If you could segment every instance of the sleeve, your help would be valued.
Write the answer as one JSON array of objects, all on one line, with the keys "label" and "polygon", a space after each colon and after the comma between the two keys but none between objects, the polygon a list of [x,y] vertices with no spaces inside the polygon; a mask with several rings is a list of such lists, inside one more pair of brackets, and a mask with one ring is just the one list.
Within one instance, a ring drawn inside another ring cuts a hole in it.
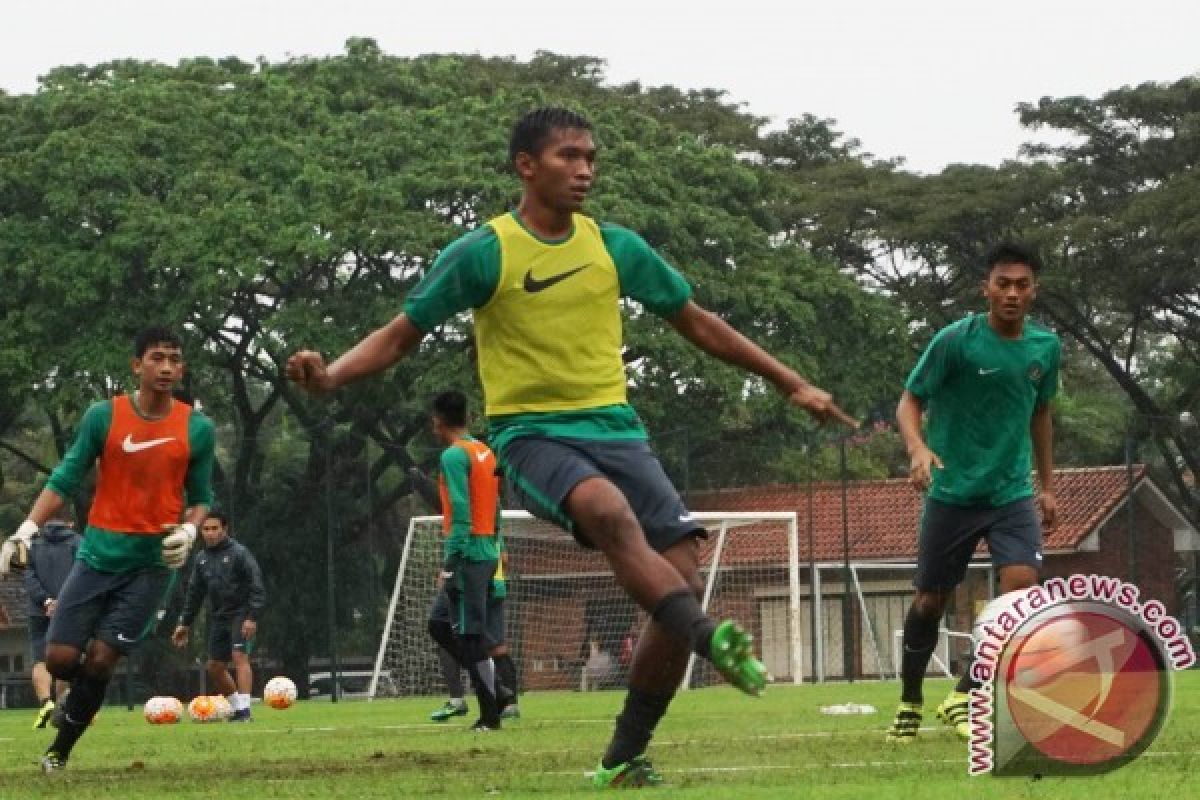
[{"label": "sleeve", "polygon": [[616,225],[604,224],[600,228],[605,245],[616,266],[623,297],[628,297],[640,303],[653,313],[661,317],[669,317],[679,312],[692,296],[692,288],[684,276],[670,265],[640,236],[634,232]]},{"label": "sleeve", "polygon": [[450,446],[441,454],[440,465],[442,476],[446,483],[450,503],[451,531],[445,545],[446,557],[462,554],[469,539],[471,526],[469,488],[470,457],[462,447]]},{"label": "sleeve", "polygon": [[189,580],[183,608],[180,615],[179,625],[190,627],[203,604],[207,586],[198,558],[193,566],[192,572]]},{"label": "sleeve", "polygon": [[242,547],[242,565],[249,588],[246,617],[256,621],[265,604],[265,590],[261,570],[253,554],[247,549]]},{"label": "sleeve", "polygon": [[905,387],[909,392],[923,402],[929,399],[944,384],[957,363],[958,325],[945,327],[935,335],[907,379]]},{"label": "sleeve", "polygon": [[[30,568],[25,571],[24,580],[25,589],[33,605],[40,609],[44,607],[46,600],[51,598],[50,592],[38,575],[36,567],[37,562],[32,551],[30,561]],[[33,549],[34,551],[41,546],[35,542]]]},{"label": "sleeve", "polygon": [[185,481],[185,488],[188,506],[202,505],[211,507],[213,500],[211,481],[215,457],[215,429],[211,420],[199,412],[193,410],[189,423],[190,460]]},{"label": "sleeve", "polygon": [[101,401],[90,406],[83,416],[75,438],[67,453],[48,479],[46,486],[64,499],[70,499],[75,495],[85,475],[102,452],[110,430],[112,415],[110,401]]},{"label": "sleeve", "polygon": [[440,253],[425,276],[407,296],[404,305],[404,313],[421,332],[428,333],[453,315],[484,305],[495,291],[500,275],[500,247],[498,238],[490,225],[482,227],[454,241]]},{"label": "sleeve", "polygon": [[1041,408],[1051,403],[1058,393],[1060,377],[1061,341],[1056,337],[1047,367],[1038,385],[1037,407]]}]

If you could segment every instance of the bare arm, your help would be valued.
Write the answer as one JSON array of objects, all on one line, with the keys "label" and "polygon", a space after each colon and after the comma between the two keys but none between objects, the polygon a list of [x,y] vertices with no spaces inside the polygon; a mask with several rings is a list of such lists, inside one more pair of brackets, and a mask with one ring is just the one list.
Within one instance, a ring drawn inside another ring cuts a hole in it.
[{"label": "bare arm", "polygon": [[820,422],[837,421],[855,428],[859,423],[835,405],[830,394],[812,385],[792,369],[783,364],[716,315],[704,309],[692,301],[688,301],[680,311],[669,319],[670,324],[683,336],[703,351],[725,362],[760,376],[771,383],[789,398],[790,402],[804,409]]},{"label": "bare arm", "polygon": [[41,491],[27,517],[41,528],[48,520],[53,518],[65,505],[64,499],[56,492],[48,488]]},{"label": "bare arm", "polygon": [[1043,404],[1034,411],[1030,423],[1030,432],[1034,454],[1035,466],[1040,486],[1039,503],[1042,509],[1044,525],[1048,529],[1053,529],[1057,523],[1057,505],[1054,484],[1053,453],[1053,430],[1052,409],[1049,404]]},{"label": "bare arm", "polygon": [[328,392],[386,370],[415,348],[425,335],[401,313],[385,326],[374,331],[327,367],[320,353],[306,350],[294,354],[288,359],[286,370],[288,377],[307,391],[316,394]]},{"label": "bare arm", "polygon": [[940,458],[930,450],[922,436],[922,420],[923,410],[920,400],[909,391],[905,389],[897,408],[896,417],[899,430],[910,458],[910,480],[918,491],[926,491],[932,483],[932,468],[944,468]]}]

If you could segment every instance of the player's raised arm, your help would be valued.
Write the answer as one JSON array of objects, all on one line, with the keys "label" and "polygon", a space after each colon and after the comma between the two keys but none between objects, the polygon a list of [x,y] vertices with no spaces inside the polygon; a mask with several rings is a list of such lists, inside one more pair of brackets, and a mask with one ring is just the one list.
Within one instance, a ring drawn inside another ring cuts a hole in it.
[{"label": "player's raised arm", "polygon": [[779,361],[716,315],[690,300],[667,321],[682,335],[705,352],[725,362],[763,377],[786,395],[791,403],[805,410],[820,422],[837,422],[856,429],[859,423],[836,405],[829,393],[811,384],[793,370]]},{"label": "player's raised arm", "polygon": [[292,355],[287,361],[286,370],[288,377],[306,391],[315,394],[323,394],[383,371],[392,366],[419,344],[424,334],[402,313],[386,325],[372,332],[327,367],[321,354],[310,350],[302,350]]}]

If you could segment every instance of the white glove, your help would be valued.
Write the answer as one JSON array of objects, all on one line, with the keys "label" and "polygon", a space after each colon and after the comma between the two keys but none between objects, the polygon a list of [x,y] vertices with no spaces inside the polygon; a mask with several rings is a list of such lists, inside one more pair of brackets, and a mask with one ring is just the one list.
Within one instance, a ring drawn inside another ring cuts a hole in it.
[{"label": "white glove", "polygon": [[168,534],[162,539],[162,554],[164,563],[171,569],[179,569],[186,564],[190,549],[196,538],[197,530],[193,523],[183,523],[182,524],[167,526]]},{"label": "white glove", "polygon": [[38,535],[39,526],[30,519],[26,519],[19,527],[16,533],[7,539],[0,547],[0,575],[7,574],[13,569],[24,569],[28,565],[29,551],[33,538]]}]

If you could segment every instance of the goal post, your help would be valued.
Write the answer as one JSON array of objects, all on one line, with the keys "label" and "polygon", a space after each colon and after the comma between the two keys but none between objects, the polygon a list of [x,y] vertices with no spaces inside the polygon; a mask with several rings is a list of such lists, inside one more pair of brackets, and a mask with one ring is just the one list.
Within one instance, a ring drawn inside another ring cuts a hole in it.
[{"label": "goal post", "polygon": [[[570,534],[523,511],[503,511],[502,518],[507,553],[508,594],[505,609],[508,644],[519,672],[521,690],[586,690],[624,687],[634,643],[648,616],[618,587],[602,554],[580,546]],[[776,681],[800,683],[805,677],[798,528],[794,512],[708,512],[692,512],[692,518],[709,532],[701,547],[701,576],[705,586],[703,604],[713,617],[732,617],[754,634],[756,646]],[[425,630],[441,563],[442,517],[424,516],[410,519],[368,692],[371,698],[393,691],[401,695],[436,695],[444,692],[434,643]],[[709,664],[691,660],[683,688],[711,685],[722,681]]]}]

